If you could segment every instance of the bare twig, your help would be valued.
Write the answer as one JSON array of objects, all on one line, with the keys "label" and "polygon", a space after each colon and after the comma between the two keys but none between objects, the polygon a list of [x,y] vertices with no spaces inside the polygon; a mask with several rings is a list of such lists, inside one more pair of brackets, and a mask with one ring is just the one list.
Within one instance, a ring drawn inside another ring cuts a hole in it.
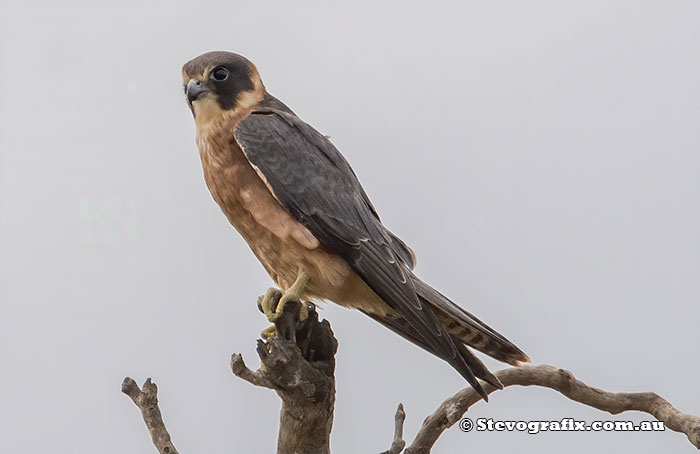
[{"label": "bare twig", "polygon": [[406,415],[402,404],[400,403],[395,414],[394,419],[395,423],[394,434],[394,438],[391,446],[389,450],[381,453],[382,454],[400,454],[403,450],[406,444],[403,438],[403,431],[404,423]]},{"label": "bare twig", "polygon": [[157,386],[149,378],[144,382],[142,390],[131,377],[126,377],[122,383],[122,392],[130,397],[141,411],[145,423],[151,435],[154,444],[160,454],[179,454],[173,445],[169,434],[164,424],[158,404],[157,393]]},{"label": "bare twig", "polygon": [[270,389],[276,389],[274,385],[267,380],[259,371],[254,371],[248,368],[240,354],[237,353],[232,355],[230,365],[234,375],[256,386],[269,388]]},{"label": "bare twig", "polygon": [[[625,411],[638,411],[648,413],[664,423],[666,428],[686,434],[689,440],[696,448],[700,449],[700,417],[681,413],[667,401],[654,393],[611,393],[589,386],[575,378],[572,373],[566,370],[547,365],[523,366],[499,371],[495,374],[505,387],[517,385],[522,386],[539,386],[554,389],[570,399],[612,414],[618,414]],[[444,431],[460,420],[469,407],[482,399],[472,388],[465,388],[442,403],[435,412],[426,419],[411,446],[406,450],[404,454],[428,454],[437,440]],[[492,386],[484,383],[484,390],[489,394],[497,389]]]}]

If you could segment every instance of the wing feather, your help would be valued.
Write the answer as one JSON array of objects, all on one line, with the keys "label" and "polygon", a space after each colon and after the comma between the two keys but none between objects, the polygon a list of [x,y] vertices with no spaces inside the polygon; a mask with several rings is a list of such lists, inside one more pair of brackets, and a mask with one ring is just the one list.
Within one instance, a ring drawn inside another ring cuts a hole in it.
[{"label": "wing feather", "polygon": [[269,108],[254,112],[239,124],[235,131],[235,137],[249,161],[262,174],[275,196],[294,218],[308,228],[319,241],[345,259],[355,271],[384,301],[401,315],[436,353],[449,361],[460,360],[456,346],[429,307],[423,305],[416,292],[411,270],[415,261],[409,248],[383,226],[374,208],[349,164],[327,138],[291,113]]}]

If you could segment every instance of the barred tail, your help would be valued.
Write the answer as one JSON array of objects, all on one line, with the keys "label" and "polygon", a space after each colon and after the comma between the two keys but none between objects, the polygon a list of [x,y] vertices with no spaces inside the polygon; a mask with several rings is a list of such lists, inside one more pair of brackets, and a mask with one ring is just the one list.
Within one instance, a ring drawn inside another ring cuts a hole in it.
[{"label": "barred tail", "polygon": [[425,283],[414,277],[414,285],[421,301],[432,308],[437,317],[451,336],[462,343],[474,348],[500,361],[516,366],[523,362],[529,362],[530,358],[521,350],[507,339],[474,316]]}]

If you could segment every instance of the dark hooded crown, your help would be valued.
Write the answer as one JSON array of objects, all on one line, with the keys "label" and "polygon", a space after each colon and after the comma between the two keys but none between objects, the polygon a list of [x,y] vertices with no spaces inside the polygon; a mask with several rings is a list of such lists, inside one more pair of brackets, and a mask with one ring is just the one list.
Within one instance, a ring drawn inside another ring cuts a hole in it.
[{"label": "dark hooded crown", "polygon": [[[242,92],[254,90],[255,86],[252,79],[255,70],[251,62],[241,55],[224,51],[212,51],[201,55],[183,65],[183,73],[185,79],[196,78],[208,87],[214,95],[219,106],[224,110],[229,110],[235,108],[238,95]],[[227,74],[225,80],[217,80],[216,75],[220,75]]]}]

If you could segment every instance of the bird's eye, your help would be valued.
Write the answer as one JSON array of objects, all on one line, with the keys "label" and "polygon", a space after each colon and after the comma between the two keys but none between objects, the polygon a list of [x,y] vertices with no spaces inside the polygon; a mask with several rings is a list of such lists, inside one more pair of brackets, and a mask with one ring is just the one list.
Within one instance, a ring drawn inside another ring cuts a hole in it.
[{"label": "bird's eye", "polygon": [[224,67],[216,67],[210,74],[210,78],[217,81],[223,81],[227,79],[229,74],[229,70]]}]

